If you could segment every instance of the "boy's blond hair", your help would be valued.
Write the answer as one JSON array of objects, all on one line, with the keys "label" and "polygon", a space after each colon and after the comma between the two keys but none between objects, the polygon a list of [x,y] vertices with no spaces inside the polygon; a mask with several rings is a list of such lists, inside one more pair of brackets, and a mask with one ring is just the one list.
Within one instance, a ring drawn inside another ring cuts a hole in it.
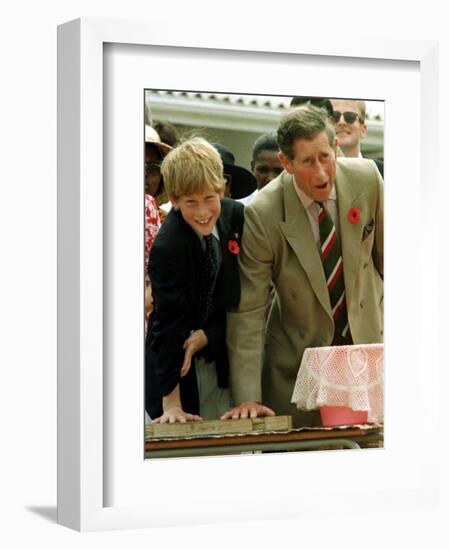
[{"label": "boy's blond hair", "polygon": [[161,166],[161,172],[164,182],[165,189],[169,197],[177,199],[184,195],[189,195],[209,189],[219,192],[224,189],[223,165],[220,155],[212,145],[203,138],[196,137],[183,142],[172,150],[164,159]]}]

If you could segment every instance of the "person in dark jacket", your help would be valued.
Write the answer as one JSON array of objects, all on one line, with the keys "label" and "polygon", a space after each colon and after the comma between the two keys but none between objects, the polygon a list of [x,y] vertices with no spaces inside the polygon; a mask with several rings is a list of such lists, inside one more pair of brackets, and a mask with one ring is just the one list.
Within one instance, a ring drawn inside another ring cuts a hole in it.
[{"label": "person in dark jacket", "polygon": [[243,226],[243,205],[231,199],[224,197],[223,165],[219,154],[214,147],[202,138],[194,138],[179,145],[166,156],[161,167],[167,193],[173,206],[157,235],[150,253],[148,274],[152,284],[153,306],[146,345],[146,362],[145,399],[147,412],[155,422],[183,422],[190,420],[219,418],[230,406],[229,371],[225,332],[226,310],[237,306],[240,299],[240,284],[237,258],[239,252]]}]

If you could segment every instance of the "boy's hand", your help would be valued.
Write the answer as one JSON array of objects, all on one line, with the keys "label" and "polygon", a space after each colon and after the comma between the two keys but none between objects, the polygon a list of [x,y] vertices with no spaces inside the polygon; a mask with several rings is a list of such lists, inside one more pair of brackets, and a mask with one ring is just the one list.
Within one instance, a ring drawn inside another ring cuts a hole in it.
[{"label": "boy's hand", "polygon": [[185,354],[183,364],[181,368],[180,375],[182,377],[186,376],[191,366],[191,361],[194,354],[205,347],[208,342],[205,332],[201,329],[191,332],[190,336],[185,341],[183,345],[183,349],[185,350]]},{"label": "boy's hand", "polygon": [[178,422],[185,423],[188,421],[194,421],[203,420],[200,416],[188,413],[184,411],[181,407],[176,406],[164,411],[163,415],[153,420],[152,423],[174,423]]},{"label": "boy's hand", "polygon": [[167,395],[162,398],[163,414],[159,417],[153,420],[153,423],[172,423],[179,422],[184,423],[188,421],[203,420],[200,416],[188,413],[183,410],[181,402],[179,384]]}]

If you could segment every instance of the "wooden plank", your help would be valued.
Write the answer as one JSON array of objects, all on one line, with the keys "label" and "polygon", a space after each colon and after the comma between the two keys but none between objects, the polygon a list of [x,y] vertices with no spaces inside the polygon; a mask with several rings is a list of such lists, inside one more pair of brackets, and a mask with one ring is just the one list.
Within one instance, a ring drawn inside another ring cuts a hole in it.
[{"label": "wooden plank", "polygon": [[324,444],[326,439],[345,438],[353,439],[360,443],[367,439],[376,439],[374,446],[383,446],[383,438],[378,429],[370,430],[355,428],[357,429],[319,430],[293,431],[289,433],[266,434],[249,434],[241,436],[234,436],[219,438],[208,438],[176,440],[171,440],[167,439],[159,441],[146,441],[145,447],[146,451],[168,449],[194,448],[199,447],[229,446],[255,443],[271,443],[297,441],[313,441],[322,440]]},{"label": "wooden plank", "polygon": [[147,425],[145,429],[146,440],[191,437],[199,437],[222,436],[238,434],[271,433],[269,432],[289,432],[292,428],[291,416],[273,416],[271,417],[263,417],[251,419],[236,419],[220,420],[198,421],[182,423],[165,424],[155,423]]}]

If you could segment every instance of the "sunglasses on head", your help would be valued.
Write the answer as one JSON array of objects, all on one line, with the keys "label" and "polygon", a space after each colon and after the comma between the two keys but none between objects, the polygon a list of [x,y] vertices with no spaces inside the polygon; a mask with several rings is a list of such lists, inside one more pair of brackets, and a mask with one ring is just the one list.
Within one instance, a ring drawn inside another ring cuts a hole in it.
[{"label": "sunglasses on head", "polygon": [[354,123],[358,118],[361,122],[360,116],[357,113],[349,111],[344,112],[342,113],[338,111],[333,111],[332,116],[332,118],[336,124],[337,123],[341,120],[341,116],[343,116],[344,120],[347,124],[351,124]]}]

